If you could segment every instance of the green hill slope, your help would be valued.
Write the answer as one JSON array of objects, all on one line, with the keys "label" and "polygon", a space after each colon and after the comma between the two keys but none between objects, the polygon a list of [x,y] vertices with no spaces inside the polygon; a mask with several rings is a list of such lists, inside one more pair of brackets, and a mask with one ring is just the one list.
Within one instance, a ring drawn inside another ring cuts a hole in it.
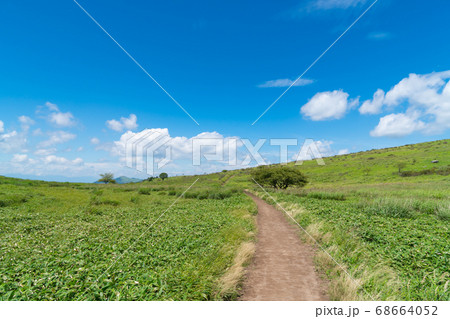
[{"label": "green hill slope", "polygon": [[[382,149],[331,157],[324,159],[326,165],[322,166],[317,165],[317,161],[305,161],[299,168],[307,174],[310,178],[312,185],[332,183],[350,184],[359,183],[400,182],[405,182],[425,180],[442,179],[442,176],[450,175],[450,140],[442,140],[438,141],[417,144],[407,145],[399,147]],[[438,163],[431,163],[437,159]]]},{"label": "green hill slope", "polygon": [[[436,141],[397,147],[373,150],[324,158],[325,165],[321,166],[314,160],[304,161],[300,166],[292,162],[287,165],[294,165],[308,176],[310,182],[306,188],[321,187],[334,187],[338,185],[389,183],[410,183],[430,181],[450,180],[450,139]],[[249,168],[197,176],[202,180],[206,180],[216,185],[251,185],[250,174],[254,168]],[[171,182],[175,183],[180,180],[191,180],[192,176],[172,178]],[[437,159],[438,163],[431,163]]]}]

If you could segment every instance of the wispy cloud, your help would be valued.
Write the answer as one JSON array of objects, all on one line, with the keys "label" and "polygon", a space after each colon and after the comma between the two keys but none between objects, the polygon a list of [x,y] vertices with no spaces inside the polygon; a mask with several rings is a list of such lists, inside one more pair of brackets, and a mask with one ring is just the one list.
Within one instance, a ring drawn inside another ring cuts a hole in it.
[{"label": "wispy cloud", "polygon": [[20,116],[18,119],[21,124],[22,130],[27,131],[29,130],[30,126],[31,126],[35,124],[35,121],[30,118],[31,117],[25,116]]},{"label": "wispy cloud", "polygon": [[25,147],[27,143],[26,133],[23,132],[11,131],[10,132],[2,134],[0,134],[0,153],[22,152],[26,151]]},{"label": "wispy cloud", "polygon": [[320,10],[341,9],[347,9],[353,7],[354,7],[365,4],[368,0],[315,0],[310,2],[306,7],[310,10]]},{"label": "wispy cloud", "polygon": [[25,162],[29,160],[28,155],[24,154],[15,154],[12,159],[11,161],[15,163],[21,163]]},{"label": "wispy cloud", "polygon": [[369,39],[374,40],[383,40],[392,38],[393,35],[391,33],[387,32],[372,32],[367,35],[368,40]]},{"label": "wispy cloud", "polygon": [[53,132],[49,133],[49,139],[39,143],[38,148],[46,148],[57,144],[61,144],[67,142],[76,138],[76,135],[74,134],[62,131],[56,131],[58,132]]},{"label": "wispy cloud", "polygon": [[[288,87],[292,85],[295,80],[287,79],[276,79],[278,80],[273,80],[267,81],[259,85],[257,86],[261,88],[280,87]],[[292,86],[305,86],[310,84],[314,82],[314,80],[308,79],[300,79]]]},{"label": "wispy cloud", "polygon": [[57,149],[55,148],[51,148],[49,149],[37,149],[34,153],[35,155],[42,156],[47,156],[57,152]]}]

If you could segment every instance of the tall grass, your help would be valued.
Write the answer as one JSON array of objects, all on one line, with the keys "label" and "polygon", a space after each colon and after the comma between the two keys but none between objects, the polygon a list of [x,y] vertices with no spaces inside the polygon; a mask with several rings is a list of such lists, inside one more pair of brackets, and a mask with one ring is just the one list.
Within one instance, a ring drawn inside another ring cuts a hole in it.
[{"label": "tall grass", "polygon": [[19,194],[10,194],[8,195],[0,195],[0,207],[6,207],[15,205],[27,202],[30,196],[23,195]]},{"label": "tall grass", "polygon": [[401,199],[386,197],[382,198],[377,198],[371,201],[367,200],[361,200],[357,205],[358,208],[369,214],[403,218],[412,218],[418,214],[424,214],[433,215],[442,220],[450,220],[450,205],[447,201],[425,200]]},{"label": "tall grass", "polygon": [[196,191],[189,191],[183,194],[182,190],[176,190],[174,189],[167,192],[168,196],[179,196],[183,195],[183,198],[204,200],[207,199],[214,199],[219,200],[231,197],[236,194],[240,192],[240,190],[236,188],[229,189],[203,189]]}]

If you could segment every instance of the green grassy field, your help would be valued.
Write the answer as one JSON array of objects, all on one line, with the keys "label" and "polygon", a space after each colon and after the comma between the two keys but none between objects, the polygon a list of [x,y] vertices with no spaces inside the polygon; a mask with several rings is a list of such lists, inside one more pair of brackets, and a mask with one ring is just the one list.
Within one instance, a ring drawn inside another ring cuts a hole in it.
[{"label": "green grassy field", "polygon": [[[241,192],[247,188],[272,203],[274,199],[286,209],[315,240],[305,235],[304,239],[313,244],[317,241],[354,277],[354,282],[321,250],[317,249],[316,264],[330,282],[329,295],[336,300],[370,299],[387,300],[449,300],[448,284],[449,280],[450,160],[450,140],[439,141],[325,158],[326,166],[318,166],[315,161],[306,161],[297,168],[306,174],[310,182],[305,188],[282,191],[267,189],[269,196],[251,181],[251,169],[227,171],[208,175],[172,177],[166,180],[122,185],[106,185],[39,182],[0,177],[0,300],[204,300],[237,298],[241,273],[230,274],[238,263],[246,264],[249,260],[239,257],[241,247],[254,241],[254,203]],[[171,207],[172,203],[197,179],[197,183]]]},{"label": "green grassy field", "polygon": [[[168,187],[157,187],[143,183],[136,185],[113,185],[109,186],[30,182],[0,178],[0,271],[1,275],[0,296],[2,300],[200,300],[236,298],[236,286],[223,291],[221,279],[230,267],[241,244],[252,240],[254,207],[252,201],[241,193],[234,193],[223,200],[211,199],[202,200],[182,198],[167,211],[176,198],[167,194],[171,191]],[[183,185],[186,190],[190,182]],[[160,215],[167,210],[159,220]]]}]

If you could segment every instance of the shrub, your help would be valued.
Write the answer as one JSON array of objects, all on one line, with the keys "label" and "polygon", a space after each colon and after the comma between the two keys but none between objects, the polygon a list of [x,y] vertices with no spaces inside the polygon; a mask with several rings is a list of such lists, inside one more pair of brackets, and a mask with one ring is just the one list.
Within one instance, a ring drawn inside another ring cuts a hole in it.
[{"label": "shrub", "polygon": [[169,190],[168,193],[169,196],[173,196],[177,194],[177,191],[175,190]]},{"label": "shrub", "polygon": [[139,202],[139,197],[137,196],[132,196],[130,200],[130,202],[135,203],[133,204],[138,204]]},{"label": "shrub", "polygon": [[117,206],[121,203],[120,202],[116,200],[105,199],[101,201],[100,200],[100,204],[105,205]]},{"label": "shrub", "polygon": [[197,196],[197,199],[202,200],[203,200],[208,198],[208,194],[205,192],[201,193],[200,192]]},{"label": "shrub", "polygon": [[99,189],[95,189],[90,192],[95,196],[101,196],[103,194],[103,190]]},{"label": "shrub", "polygon": [[92,197],[90,203],[92,205],[106,205],[117,206],[121,203],[120,202],[116,200],[104,199],[103,200],[98,198],[99,197]]},{"label": "shrub", "polygon": [[290,186],[294,185],[300,187],[304,187],[307,183],[307,179],[305,175],[295,168],[278,165],[279,166],[261,166],[256,169],[252,174],[252,178],[259,184],[266,186],[270,186],[275,188],[284,189],[288,188]]},{"label": "shrub", "polygon": [[144,195],[150,195],[150,194],[152,190],[151,188],[142,188],[138,190],[138,193]]}]

